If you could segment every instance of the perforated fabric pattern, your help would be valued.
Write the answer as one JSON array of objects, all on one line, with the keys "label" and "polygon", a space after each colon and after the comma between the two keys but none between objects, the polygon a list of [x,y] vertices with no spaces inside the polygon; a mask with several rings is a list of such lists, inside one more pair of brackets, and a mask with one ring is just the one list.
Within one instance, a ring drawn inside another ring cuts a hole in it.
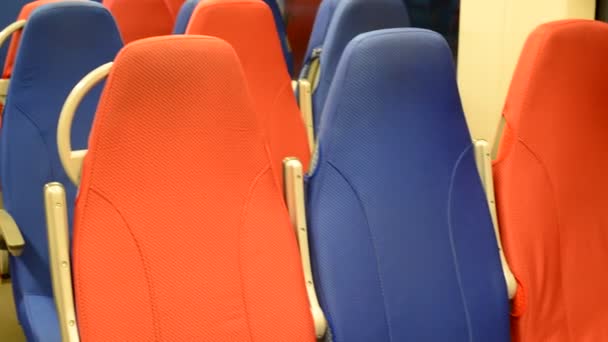
[{"label": "perforated fabric pattern", "polygon": [[542,25],[531,34],[522,52],[505,105],[503,115],[506,122],[506,133],[501,142],[498,158],[494,165],[494,172],[501,234],[507,258],[520,283],[517,300],[520,304],[514,316],[512,326],[514,341],[608,341],[608,297],[604,294],[608,284],[605,262],[608,258],[608,199],[603,195],[608,189],[605,175],[608,171],[608,152],[605,132],[608,126],[604,108],[608,71],[605,61],[608,56],[608,24],[581,20],[565,20]]},{"label": "perforated fabric pattern", "polygon": [[[67,186],[68,214],[71,219],[76,189],[66,175],[58,157],[56,132],[60,112],[66,98],[78,81],[93,69],[112,60],[122,44],[114,21],[109,12],[98,3],[81,1],[64,1],[43,5],[32,12],[28,23],[23,33],[8,92],[2,127],[0,156],[2,191],[5,209],[12,215],[24,236],[26,246],[22,255],[11,260],[11,273],[15,300],[19,318],[29,341],[60,341],[59,327],[56,323],[55,310],[42,310],[40,315],[32,315],[28,310],[29,305],[20,303],[27,298],[39,298],[30,302],[39,303],[46,301],[53,302],[43,196],[43,187],[47,182],[58,181]],[[90,127],[100,91],[98,86],[83,99],[72,126],[72,146],[76,149],[86,149]]]},{"label": "perforated fabric pattern", "polygon": [[[74,245],[74,271],[77,308],[81,339],[98,341],[121,340],[223,341],[314,341],[314,335],[295,238],[275,179],[270,171],[268,154],[259,131],[242,71],[235,53],[228,44],[216,38],[199,36],[175,36],[143,40],[127,46],[116,59],[96,117],[88,154],[84,164],[80,198],[77,203]],[[112,257],[102,254],[109,249],[118,251]]]},{"label": "perforated fabric pattern", "polygon": [[[14,22],[18,16],[21,9],[25,5],[34,0],[6,0],[2,2],[2,11],[0,11],[0,26],[3,30],[7,26]],[[8,49],[8,45],[5,43],[0,49],[0,65],[4,65]]]},{"label": "perforated fabric pattern", "polygon": [[[21,38],[22,30],[18,30],[20,31],[15,32],[11,38],[11,39],[3,69],[2,78],[10,78],[12,73],[19,45]],[[16,20],[27,20],[32,12],[32,11],[41,6],[46,4],[65,0],[38,0],[27,4],[23,6]]]},{"label": "perforated fabric pattern", "polygon": [[124,42],[127,43],[144,38],[171,34],[180,9],[185,0],[103,0],[103,4],[111,11],[116,20],[121,31]]},{"label": "perforated fabric pattern", "polygon": [[[6,50],[6,57],[5,61],[2,65],[4,66],[2,73],[2,79],[10,79],[20,41],[21,39],[22,30],[17,30],[12,36],[10,40],[10,44],[4,44],[2,51]],[[33,10],[44,4],[60,1],[63,0],[40,0],[23,5],[21,10],[16,20],[27,20]],[[2,124],[3,104],[0,104],[0,128]],[[2,11],[11,11],[3,6]]]},{"label": "perforated fabric pattern", "polygon": [[[279,6],[275,0],[264,0],[264,2],[271,10],[274,19],[276,31],[279,38],[287,69],[290,75],[294,73],[293,57],[290,50],[286,32],[285,24]],[[174,29],[174,34],[183,34],[185,33],[193,12],[200,0],[187,0],[180,10]],[[242,27],[240,23],[236,22],[233,24]],[[232,24],[234,20],[228,21]]]},{"label": "perforated fabric pattern", "polygon": [[329,22],[323,45],[323,50],[320,56],[320,72],[318,85],[313,94],[313,110],[315,131],[318,131],[321,118],[328,92],[343,52],[348,43],[359,34],[376,30],[401,27],[408,27],[410,23],[407,10],[402,0],[340,0]]},{"label": "perforated fabric pattern", "polygon": [[[291,87],[291,80],[285,68],[276,67],[284,63],[271,11],[263,2],[256,0],[209,0],[200,3],[194,13],[187,30],[187,34],[201,34],[215,36],[225,40],[233,46],[242,64],[258,117],[259,122],[269,143],[272,156],[272,167],[276,178],[282,183],[282,162],[285,157],[297,157],[302,161],[304,168],[308,168],[310,154],[305,127]],[[238,25],[226,25],[227,22],[238,22]]]},{"label": "perforated fabric pattern", "polygon": [[436,33],[417,29],[388,29],[362,34],[348,44],[330,91],[319,134],[319,163],[309,182],[308,211],[313,263],[321,303],[327,314],[335,341],[509,341],[509,304],[496,241],[485,197],[476,168],[469,134],[458,94],[451,54],[445,40]]},{"label": "perforated fabric pattern", "polygon": [[[328,27],[336,7],[339,0],[323,0],[318,9],[312,29],[306,52],[304,58],[304,63],[307,64],[311,59],[313,50],[322,46],[326,36]],[[305,77],[305,75],[301,72],[300,77]],[[302,72],[306,70],[303,68]]]}]

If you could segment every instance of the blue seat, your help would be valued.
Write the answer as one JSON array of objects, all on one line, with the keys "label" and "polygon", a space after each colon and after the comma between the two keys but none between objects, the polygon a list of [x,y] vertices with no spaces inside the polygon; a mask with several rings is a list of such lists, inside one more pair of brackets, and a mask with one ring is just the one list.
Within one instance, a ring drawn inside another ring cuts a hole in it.
[{"label": "blue seat", "polygon": [[452,56],[446,42],[439,34],[422,29],[386,29],[362,34],[349,43],[340,62],[326,104],[319,132],[317,162],[308,178],[308,213],[312,263],[321,305],[326,313],[334,340],[341,342],[374,341],[509,341],[509,300],[490,213],[475,162],[474,151],[458,93]]},{"label": "blue seat", "polygon": [[309,47],[311,54],[316,50],[316,56],[320,65],[320,71],[314,75],[309,75],[310,67],[313,62],[311,57],[303,69],[300,77],[310,80],[312,84],[316,84],[312,94],[312,109],[314,128],[316,133],[320,119],[320,114],[323,108],[329,88],[342,53],[348,42],[360,33],[381,29],[409,26],[410,21],[407,10],[402,0],[325,0],[326,4],[322,4],[321,9],[313,29],[315,35]]},{"label": "blue seat", "polygon": [[[34,0],[3,0],[0,6],[0,30],[11,24],[16,20],[20,10],[26,4]],[[5,43],[4,45],[0,47],[0,66],[4,65],[5,60],[8,48],[8,44]]]},{"label": "blue seat", "polygon": [[180,10],[176,19],[176,23],[175,24],[173,34],[185,34],[186,30],[193,13],[200,0],[186,0],[180,9]]},{"label": "blue seat", "polygon": [[[0,154],[2,193],[6,210],[16,222],[24,237],[26,244],[22,256],[11,258],[11,271],[15,301],[19,320],[29,341],[60,342],[59,328],[55,311],[49,266],[46,228],[42,190],[45,184],[52,181],[59,181],[66,185],[70,183],[58,158],[56,135],[59,114],[66,98],[78,81],[89,72],[102,64],[112,61],[123,44],[111,14],[101,4],[91,1],[67,1],[43,5],[33,12],[24,29],[8,92],[0,138]],[[90,127],[100,93],[100,85],[83,101],[73,127],[72,143],[79,148],[86,148]],[[76,187],[69,185],[67,189],[70,204],[74,202]],[[68,211],[71,219],[73,207],[69,205]]]},{"label": "blue seat", "polygon": [[[279,5],[275,0],[263,0],[270,8],[272,12],[279,37],[283,53],[290,75],[294,75],[293,57],[288,42],[286,28]],[[200,0],[187,0],[182,6],[178,15],[174,29],[174,34],[184,34],[190,20],[191,16]]]},{"label": "blue seat", "polygon": [[304,58],[304,64],[305,66],[310,64],[315,49],[321,50],[327,34],[328,27],[337,6],[340,0],[323,0],[319,6],[315,19]]}]

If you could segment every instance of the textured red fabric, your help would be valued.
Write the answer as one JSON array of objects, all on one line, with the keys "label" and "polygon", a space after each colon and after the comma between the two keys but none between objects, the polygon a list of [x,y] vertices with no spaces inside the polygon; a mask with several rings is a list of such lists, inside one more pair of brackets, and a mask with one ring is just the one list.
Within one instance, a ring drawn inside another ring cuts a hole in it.
[{"label": "textured red fabric", "polygon": [[172,33],[176,18],[179,12],[181,6],[186,0],[104,0],[103,3],[111,12],[115,18],[119,27],[125,44],[139,39],[157,36],[168,35]]},{"label": "textured red fabric", "polygon": [[[21,29],[13,34],[9,47],[2,75],[2,78],[10,78],[12,73],[21,37],[22,31]],[[22,8],[18,16],[17,20],[27,20],[32,12],[37,8],[43,5],[55,2],[64,1],[66,0],[38,0],[26,4]]]},{"label": "textured red fabric", "polygon": [[529,342],[549,341],[580,342],[608,341],[608,271],[606,264],[608,257],[608,159],[608,117],[606,113],[606,95],[608,91],[608,24],[579,20],[567,20],[542,25],[531,34],[524,48],[515,72],[503,113],[506,124],[494,170],[501,235],[507,258],[520,283],[512,323],[513,340]]},{"label": "textured red fabric", "polygon": [[229,44],[217,38],[201,36],[170,36],[142,40],[128,45],[118,55],[102,95],[90,138],[89,151],[84,162],[80,194],[76,204],[73,248],[75,293],[80,336],[85,341],[315,341],[314,332],[295,237],[279,190],[271,172],[268,151],[261,136],[238,58]]},{"label": "textured red fabric", "polygon": [[278,179],[282,181],[282,160],[286,157],[298,157],[307,170],[310,154],[305,127],[291,87],[291,80],[284,64],[284,60],[272,13],[266,4],[259,0],[208,0],[200,2],[193,14],[186,32],[188,34],[199,34],[219,37],[232,45],[237,52],[245,73],[259,119],[265,131],[273,158],[272,166]]}]

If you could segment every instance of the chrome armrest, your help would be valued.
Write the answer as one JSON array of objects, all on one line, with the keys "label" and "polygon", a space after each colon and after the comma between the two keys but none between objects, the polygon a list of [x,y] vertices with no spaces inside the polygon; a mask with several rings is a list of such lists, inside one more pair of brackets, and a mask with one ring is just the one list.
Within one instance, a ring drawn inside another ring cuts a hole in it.
[{"label": "chrome armrest", "polygon": [[319,303],[315,288],[310,258],[308,235],[305,207],[303,178],[303,167],[300,161],[295,158],[286,158],[283,162],[284,169],[285,189],[285,199],[289,212],[292,225],[296,234],[299,246],[301,261],[304,273],[305,283],[317,339],[322,339],[326,333],[328,326],[327,321]]},{"label": "chrome armrest", "polygon": [[478,140],[474,142],[476,163],[486,195],[489,208],[496,238],[499,250],[501,263],[509,296],[509,299],[513,299],[517,291],[517,282],[505,257],[502,245],[497,217],[497,213],[494,190],[492,169],[490,148],[488,142],[484,140]]},{"label": "chrome armrest", "polygon": [[78,327],[76,323],[76,316],[72,283],[69,234],[66,193],[62,184],[54,182],[46,184],[44,191],[44,197],[47,227],[51,275],[54,299],[62,338],[62,342],[79,342],[79,334]]},{"label": "chrome armrest", "polygon": [[8,250],[13,256],[18,256],[22,254],[23,249],[25,246],[25,242],[21,233],[16,223],[10,214],[4,210],[0,210],[0,240],[4,248]]}]

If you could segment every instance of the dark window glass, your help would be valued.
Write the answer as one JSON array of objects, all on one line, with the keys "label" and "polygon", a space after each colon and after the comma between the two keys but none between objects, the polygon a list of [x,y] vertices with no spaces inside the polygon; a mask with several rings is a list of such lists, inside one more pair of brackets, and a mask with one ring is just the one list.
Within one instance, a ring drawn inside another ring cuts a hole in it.
[{"label": "dark window glass", "polygon": [[597,0],[596,7],[596,18],[601,21],[608,22],[608,0]]},{"label": "dark window glass", "polygon": [[404,0],[408,8],[412,25],[414,27],[427,28],[442,34],[448,42],[452,50],[454,56],[456,57],[458,45],[459,20],[460,0]]}]

